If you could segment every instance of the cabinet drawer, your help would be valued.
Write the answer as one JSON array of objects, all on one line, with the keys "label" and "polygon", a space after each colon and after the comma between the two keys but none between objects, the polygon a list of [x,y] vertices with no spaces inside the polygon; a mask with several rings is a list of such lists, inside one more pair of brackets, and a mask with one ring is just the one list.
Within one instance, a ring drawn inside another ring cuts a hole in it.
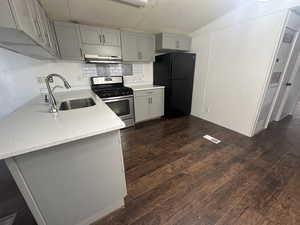
[{"label": "cabinet drawer", "polygon": [[164,89],[162,88],[158,88],[160,89],[154,89],[144,90],[134,91],[135,98],[136,97],[142,96],[157,95],[163,95],[164,91]]}]

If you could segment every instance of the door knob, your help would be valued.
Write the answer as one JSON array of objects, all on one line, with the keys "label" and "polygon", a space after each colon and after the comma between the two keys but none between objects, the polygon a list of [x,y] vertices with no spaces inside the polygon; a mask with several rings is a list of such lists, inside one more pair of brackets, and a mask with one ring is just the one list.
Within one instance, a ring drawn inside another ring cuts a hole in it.
[{"label": "door knob", "polygon": [[286,83],[286,86],[292,86],[292,83],[288,83],[290,82]]}]

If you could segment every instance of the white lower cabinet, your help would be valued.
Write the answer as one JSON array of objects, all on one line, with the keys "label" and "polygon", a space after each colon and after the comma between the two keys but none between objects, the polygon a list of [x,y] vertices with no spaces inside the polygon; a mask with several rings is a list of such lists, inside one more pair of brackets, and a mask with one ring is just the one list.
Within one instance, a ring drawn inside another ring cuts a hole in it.
[{"label": "white lower cabinet", "polygon": [[159,89],[142,90],[134,91],[135,117],[135,119],[136,123],[161,117],[162,116],[164,115],[164,87]]}]

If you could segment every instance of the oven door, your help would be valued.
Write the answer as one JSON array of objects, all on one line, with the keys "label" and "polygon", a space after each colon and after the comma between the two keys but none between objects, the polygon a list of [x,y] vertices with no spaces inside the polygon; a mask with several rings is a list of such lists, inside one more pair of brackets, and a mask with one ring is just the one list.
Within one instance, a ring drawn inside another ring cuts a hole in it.
[{"label": "oven door", "polygon": [[134,117],[134,109],[133,96],[129,96],[124,97],[119,97],[103,99],[104,102],[119,116],[122,120],[133,119]]}]

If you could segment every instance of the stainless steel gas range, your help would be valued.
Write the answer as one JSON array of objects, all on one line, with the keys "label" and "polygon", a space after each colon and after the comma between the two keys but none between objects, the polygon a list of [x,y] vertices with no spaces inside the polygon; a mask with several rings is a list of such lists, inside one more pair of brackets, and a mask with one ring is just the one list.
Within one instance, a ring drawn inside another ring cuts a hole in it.
[{"label": "stainless steel gas range", "polygon": [[130,88],[124,86],[123,81],[123,77],[91,77],[91,88],[125,123],[126,127],[134,126],[135,122],[134,117],[134,103],[133,90]]}]

